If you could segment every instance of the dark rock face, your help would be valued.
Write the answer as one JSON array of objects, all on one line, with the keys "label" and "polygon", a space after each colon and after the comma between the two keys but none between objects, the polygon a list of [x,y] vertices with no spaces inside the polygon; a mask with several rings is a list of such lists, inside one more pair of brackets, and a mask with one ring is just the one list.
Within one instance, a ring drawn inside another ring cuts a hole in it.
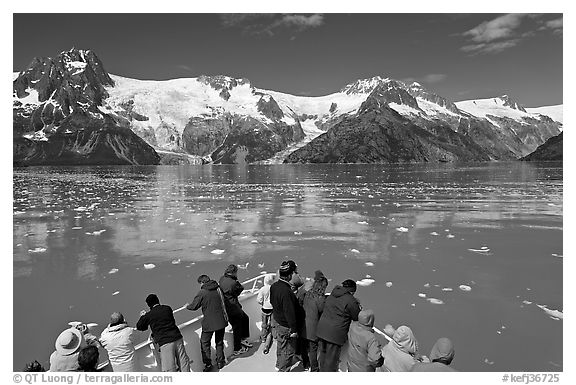
[{"label": "dark rock face", "polygon": [[411,95],[415,97],[419,97],[425,100],[429,101],[447,109],[459,115],[460,111],[454,103],[434,93],[430,92],[425,89],[419,84],[414,82],[410,86],[407,90]]},{"label": "dark rock face", "polygon": [[74,131],[72,134],[63,134],[57,133],[53,135],[46,141],[35,141],[22,137],[14,138],[13,145],[13,160],[15,165],[125,165],[158,164],[160,159],[152,147],[128,129],[112,129]]},{"label": "dark rock face", "polygon": [[229,100],[230,96],[229,91],[239,85],[250,84],[249,80],[244,78],[240,79],[236,79],[232,78],[222,75],[211,76],[205,75],[201,75],[197,80],[202,83],[210,86],[216,90],[221,91],[219,95],[225,100]]},{"label": "dark rock face", "polygon": [[296,125],[288,125],[282,122],[277,122],[270,124],[265,124],[251,117],[231,116],[229,120],[229,130],[223,142],[211,155],[212,161],[217,164],[240,164],[251,163],[271,158],[278,152],[284,150],[290,143],[304,139],[304,134],[299,123]]},{"label": "dark rock face", "polygon": [[507,95],[503,95],[499,98],[504,101],[504,106],[507,106],[513,109],[520,110],[518,111],[526,112],[526,110],[515,100],[509,96]]},{"label": "dark rock face", "polygon": [[480,119],[470,116],[460,120],[457,132],[467,136],[483,149],[483,152],[488,156],[490,160],[512,160],[517,159],[518,148],[522,147],[523,143],[515,136],[513,132],[508,129],[497,128],[488,121],[484,119]]},{"label": "dark rock face", "polygon": [[419,162],[485,161],[489,159],[477,145],[469,138],[453,131],[447,127],[437,126],[435,135],[417,126],[397,113],[382,102],[383,94],[381,90],[375,90],[373,95],[363,105],[355,116],[347,117],[333,127],[326,133],[321,135],[302,148],[289,155],[286,159],[285,163],[396,163]]},{"label": "dark rock face", "polygon": [[268,95],[262,95],[257,104],[258,111],[260,111],[263,115],[272,120],[279,120],[283,118],[284,114],[272,96]]},{"label": "dark rock face", "polygon": [[190,119],[183,132],[182,139],[184,148],[187,153],[202,156],[206,156],[210,154],[220,146],[230,131],[231,127],[230,121],[231,117],[226,114],[218,117],[210,118],[201,118],[195,117]]},{"label": "dark rock face", "polygon": [[[53,58],[35,58],[27,69],[13,81],[13,92],[14,96],[13,113],[14,162],[18,164],[153,164],[158,164],[159,158],[154,149],[132,132],[129,128],[129,121],[126,117],[101,111],[102,102],[108,95],[105,87],[114,85],[99,59],[93,52],[72,49]],[[135,116],[129,109],[125,115],[129,118],[146,118],[141,116]],[[28,103],[23,103],[17,98],[24,98]],[[32,96],[37,94],[37,101]]]},{"label": "dark rock face", "polygon": [[563,161],[563,133],[560,133],[559,135],[552,137],[530,154],[520,159],[520,160],[525,161]]}]

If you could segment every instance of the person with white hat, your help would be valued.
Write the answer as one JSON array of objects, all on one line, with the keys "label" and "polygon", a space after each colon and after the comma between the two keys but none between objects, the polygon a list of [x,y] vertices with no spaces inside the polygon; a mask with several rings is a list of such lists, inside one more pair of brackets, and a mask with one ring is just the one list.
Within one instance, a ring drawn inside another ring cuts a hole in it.
[{"label": "person with white hat", "polygon": [[64,330],[58,337],[55,342],[55,350],[50,357],[50,367],[49,371],[54,372],[79,371],[78,356],[81,349],[86,346],[86,343],[83,334],[77,329],[71,326],[71,328]]}]

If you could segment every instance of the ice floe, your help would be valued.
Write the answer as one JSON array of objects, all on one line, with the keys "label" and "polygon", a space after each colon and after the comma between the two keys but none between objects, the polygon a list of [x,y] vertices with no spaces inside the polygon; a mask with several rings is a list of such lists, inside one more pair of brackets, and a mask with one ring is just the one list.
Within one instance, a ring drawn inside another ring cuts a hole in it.
[{"label": "ice floe", "polygon": [[436,236],[440,235],[438,233],[434,231],[435,232],[431,232],[430,235]]},{"label": "ice floe", "polygon": [[37,247],[33,249],[28,249],[29,253],[42,253],[46,252],[47,249],[42,247]]},{"label": "ice floe", "polygon": [[181,263],[181,259],[179,258],[177,259],[175,259],[170,262],[174,265],[179,264]]},{"label": "ice floe", "polygon": [[389,281],[390,282],[386,282],[386,286],[388,287],[392,287],[393,285],[393,283]]},{"label": "ice floe", "polygon": [[259,263],[257,266],[260,268],[264,268],[265,264],[263,263]]},{"label": "ice floe", "polygon": [[373,279],[369,278],[365,278],[355,282],[359,286],[368,286],[374,283],[376,281]]},{"label": "ice floe", "polygon": [[223,254],[226,251],[222,249],[215,249],[211,251],[212,254],[219,255]]},{"label": "ice floe", "polygon": [[470,286],[466,285],[461,285],[460,284],[459,289],[463,291],[468,292],[472,290]]},{"label": "ice floe", "polygon": [[365,265],[369,267],[373,267],[374,265],[374,263],[372,262],[365,262]]},{"label": "ice floe", "polygon": [[444,287],[443,289],[442,287],[442,291],[448,292],[452,292],[453,290],[452,288],[448,287]]},{"label": "ice floe", "polygon": [[544,310],[550,317],[557,320],[562,319],[563,319],[563,314],[561,311],[552,309],[547,309],[549,308],[545,305],[537,305],[540,309]]},{"label": "ice floe", "polygon": [[237,265],[239,269],[243,269],[246,270],[248,268],[249,264],[249,262],[246,262],[248,263],[241,265],[243,264],[239,264]]},{"label": "ice floe", "polygon": [[103,230],[99,230],[92,232],[86,232],[86,235],[91,235],[96,236],[101,235],[104,231],[105,233],[106,229],[101,229]]},{"label": "ice floe", "polygon": [[427,298],[427,302],[428,301],[432,304],[436,304],[440,305],[445,303],[442,300],[434,298]]},{"label": "ice floe", "polygon": [[155,264],[151,263],[147,264],[144,264],[144,268],[147,269],[152,269],[156,267]]},{"label": "ice floe", "polygon": [[115,296],[119,294],[121,292],[119,291],[115,291],[115,292],[111,294],[114,296]]},{"label": "ice floe", "polygon": [[360,253],[360,251],[356,249],[350,249],[350,252],[355,253]]},{"label": "ice floe", "polygon": [[120,270],[117,268],[113,268],[107,273],[110,274],[114,274],[118,272]]},{"label": "ice floe", "polygon": [[426,294],[422,293],[418,293],[418,296],[422,298],[426,298]]},{"label": "ice floe", "polygon": [[402,232],[408,232],[409,230],[408,228],[404,227],[400,227],[396,228],[397,231]]},{"label": "ice floe", "polygon": [[483,246],[479,248],[481,249],[469,248],[468,249],[468,250],[473,252],[480,253],[488,253],[492,250],[486,246]]}]

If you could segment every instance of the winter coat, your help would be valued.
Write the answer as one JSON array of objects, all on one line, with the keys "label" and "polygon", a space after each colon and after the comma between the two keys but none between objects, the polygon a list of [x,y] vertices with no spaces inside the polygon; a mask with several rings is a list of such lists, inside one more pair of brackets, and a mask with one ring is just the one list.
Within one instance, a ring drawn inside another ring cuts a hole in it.
[{"label": "winter coat", "polygon": [[140,317],[136,326],[137,330],[146,331],[149,326],[152,332],[152,337],[154,340],[160,347],[168,343],[176,341],[183,338],[176,324],[171,306],[165,305],[159,305],[154,306],[150,311]]},{"label": "winter coat", "polygon": [[401,326],[394,332],[393,339],[381,350],[384,357],[384,366],[388,372],[408,372],[417,361],[414,357],[418,350],[418,344],[410,328],[406,326]]},{"label": "winter coat", "polygon": [[187,306],[187,310],[197,310],[201,308],[203,313],[202,326],[202,330],[208,332],[224,329],[228,323],[224,311],[223,298],[220,293],[218,284],[214,279],[202,284],[201,289],[195,297],[191,304]]},{"label": "winter coat", "polygon": [[241,283],[237,279],[237,277],[226,273],[219,279],[219,285],[224,295],[226,307],[227,312],[229,317],[233,317],[242,314],[242,307],[237,297],[243,292],[244,288]]},{"label": "winter coat", "polygon": [[376,368],[382,366],[383,360],[380,344],[376,338],[373,328],[374,318],[373,312],[369,311],[361,311],[359,315],[359,320],[351,323],[348,335],[348,371],[355,372],[374,372]]},{"label": "winter coat", "polygon": [[360,310],[360,305],[357,299],[351,294],[350,289],[337,285],[326,300],[323,311],[317,326],[317,337],[334,344],[341,346],[346,343],[349,326],[352,321],[357,321]]},{"label": "winter coat", "polygon": [[76,352],[70,355],[63,355],[56,351],[53,352],[50,357],[50,365],[49,372],[72,372],[81,371],[78,362],[78,357],[80,349]]},{"label": "winter coat", "polygon": [[455,351],[451,341],[447,338],[440,338],[435,344],[430,354],[430,360],[433,362],[427,363],[416,363],[410,370],[414,372],[453,372],[457,371],[448,365],[454,357]]},{"label": "winter coat", "polygon": [[305,314],[305,326],[303,336],[305,338],[312,341],[317,341],[317,326],[321,315],[324,309],[326,298],[325,296],[314,295],[310,292],[305,292],[303,299],[303,307]]},{"label": "winter coat", "polygon": [[114,372],[132,372],[136,371],[135,366],[135,360],[134,356],[135,352],[134,345],[134,329],[125,323],[106,327],[102,333],[99,341],[106,350]]},{"label": "winter coat", "polygon": [[264,285],[258,292],[257,296],[257,300],[258,304],[260,304],[263,309],[271,310],[272,306],[270,302],[270,288],[274,281],[274,275],[269,274],[264,277]]},{"label": "winter coat", "polygon": [[291,333],[298,333],[300,325],[298,321],[299,305],[296,297],[291,287],[290,283],[281,279],[273,283],[270,289],[270,301],[272,305],[274,319],[279,325],[290,328]]}]

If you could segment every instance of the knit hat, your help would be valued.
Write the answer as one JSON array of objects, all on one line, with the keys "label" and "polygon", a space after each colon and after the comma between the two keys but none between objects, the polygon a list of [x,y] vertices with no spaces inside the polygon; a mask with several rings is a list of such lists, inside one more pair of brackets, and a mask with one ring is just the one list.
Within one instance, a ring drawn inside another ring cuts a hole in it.
[{"label": "knit hat", "polygon": [[357,287],[356,283],[354,280],[348,279],[344,281],[343,280],[342,285],[344,288],[353,289],[353,291],[355,291]]},{"label": "knit hat", "polygon": [[292,268],[289,263],[289,261],[285,261],[281,263],[279,270],[280,273],[284,275],[287,275],[293,272]]},{"label": "knit hat", "polygon": [[368,309],[360,311],[358,317],[358,322],[362,325],[372,328],[374,324],[374,314],[373,310],[369,309]]},{"label": "knit hat", "polygon": [[85,345],[85,341],[82,333],[76,328],[72,327],[63,331],[57,338],[55,342],[55,347],[57,352],[64,356],[67,356],[73,354],[79,350],[81,346]]},{"label": "knit hat", "polygon": [[314,273],[314,280],[317,281],[318,281],[325,277],[322,271],[320,270],[316,270]]}]

